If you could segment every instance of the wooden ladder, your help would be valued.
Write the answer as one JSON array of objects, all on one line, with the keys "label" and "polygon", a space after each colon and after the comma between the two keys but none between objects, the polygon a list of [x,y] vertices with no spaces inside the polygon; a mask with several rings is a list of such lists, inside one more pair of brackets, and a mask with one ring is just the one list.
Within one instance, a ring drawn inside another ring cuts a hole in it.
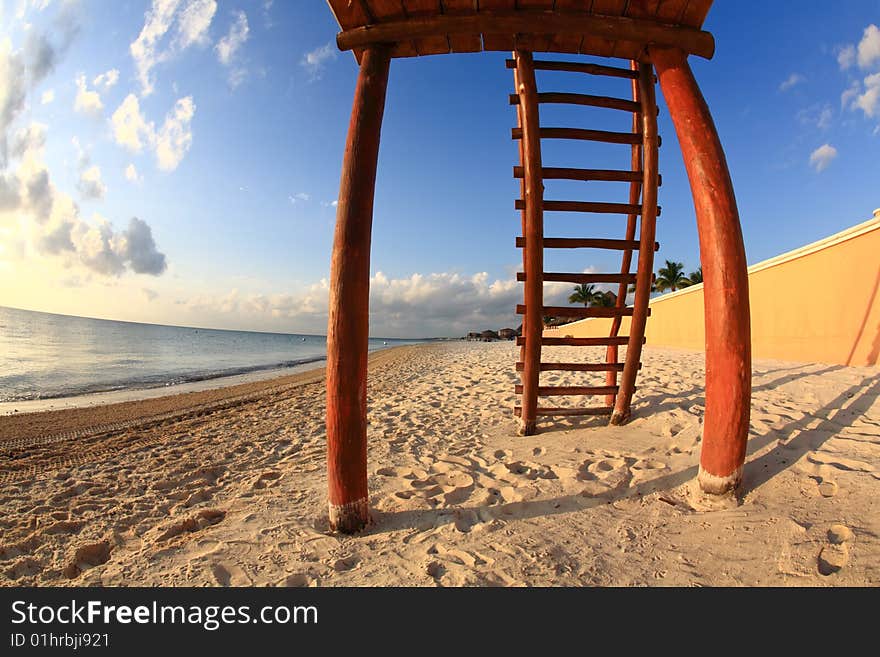
[{"label": "wooden ladder", "polygon": [[[522,401],[515,408],[515,415],[521,418],[521,432],[527,436],[535,433],[537,416],[569,416],[610,415],[612,425],[628,421],[645,332],[652,279],[654,252],[660,247],[655,241],[656,218],[661,211],[657,204],[659,141],[653,67],[648,63],[631,61],[629,69],[579,62],[535,61],[531,52],[519,50],[506,66],[514,70],[515,94],[510,95],[510,103],[517,106],[517,125],[511,136],[519,142],[520,166],[514,168],[514,177],[521,181],[521,197],[514,206],[522,212],[522,237],[517,238],[516,246],[523,249],[524,271],[517,276],[524,284],[524,303],[516,308],[523,317],[522,336],[516,339],[522,353],[515,367],[521,374],[521,384],[515,388]],[[583,169],[542,167],[541,148],[542,139],[575,139],[627,145],[631,146],[631,170]],[[539,104],[558,103],[605,108],[633,113],[632,131],[621,132],[540,126]],[[543,236],[544,211],[618,214],[628,216],[624,239],[556,238]],[[572,93],[537,93],[535,70],[550,70],[622,78],[631,80],[632,100]],[[622,253],[620,272],[607,274],[544,272],[543,249],[587,249],[612,249]],[[543,180],[556,179],[583,181],[616,181],[629,183],[629,203],[616,203],[545,200]],[[618,285],[616,307],[559,307],[543,305],[543,285],[545,281]],[[557,314],[580,318],[601,317],[613,319],[608,337],[569,338],[543,337],[543,316]],[[605,362],[542,362],[542,346],[606,346]],[[540,386],[540,374],[547,371],[606,372],[605,386]],[[538,397],[568,396],[605,396],[602,406],[572,407],[538,406]],[[622,317],[631,317],[629,336],[619,336]],[[636,285],[633,307],[624,304],[630,284]],[[627,345],[625,361],[619,362],[618,347]],[[638,252],[636,272],[631,274],[633,253]]]}]

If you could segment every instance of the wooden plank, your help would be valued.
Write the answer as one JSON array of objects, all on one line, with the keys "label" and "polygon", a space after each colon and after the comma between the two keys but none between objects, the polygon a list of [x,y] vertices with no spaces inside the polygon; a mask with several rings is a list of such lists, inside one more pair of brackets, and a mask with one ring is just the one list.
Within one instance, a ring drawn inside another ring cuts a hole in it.
[{"label": "wooden plank", "polygon": [[[630,144],[639,144],[643,140],[639,133],[607,131],[577,128],[568,128],[549,127],[540,129],[540,139],[563,139],[593,141],[607,143]],[[514,128],[511,133],[513,139],[522,139],[522,129]]]},{"label": "wooden plank", "polygon": [[[538,396],[542,397],[557,396],[584,396],[614,394],[617,390],[617,386],[543,386],[538,388]],[[515,385],[515,394],[522,394],[522,385]]]},{"label": "wooden plank", "polygon": [[[633,101],[610,97],[575,93],[549,92],[538,93],[538,104],[565,104],[596,107],[621,110],[631,112],[640,112],[640,106]],[[519,100],[517,95],[511,94],[508,101],[512,105],[518,104]]]},{"label": "wooden plank", "polygon": [[[516,47],[514,33],[505,34],[485,33],[480,32],[480,36],[483,44],[483,49],[489,51],[513,51]],[[496,11],[512,11],[516,9],[516,0],[479,0],[479,9],[480,13]]]},{"label": "wooden plank", "polygon": [[655,18],[661,21],[676,24],[681,24],[685,10],[688,4],[688,0],[659,0],[655,14]]},{"label": "wooden plank", "polygon": [[[623,284],[635,283],[636,279],[636,274],[586,273],[574,273],[544,272],[542,278],[544,282],[568,282],[580,284],[615,283],[625,283]],[[523,282],[527,279],[525,272],[517,272],[517,282]]]},{"label": "wooden plank", "polygon": [[[623,170],[585,169],[575,168],[562,168],[542,167],[542,176],[545,180],[550,179],[561,179],[585,181],[596,181],[640,182],[644,173],[637,169],[631,171]],[[513,172],[514,178],[522,178],[523,173],[522,168],[515,166]],[[662,184],[658,174],[658,187]]]},{"label": "wooden plank", "polygon": [[[538,407],[536,410],[536,416],[593,416],[610,415],[613,409],[609,407],[577,408],[567,408],[561,407],[557,408],[551,407]],[[517,406],[514,409],[514,413],[517,417],[521,415],[521,407]]]},{"label": "wooden plank", "polygon": [[[574,212],[604,214],[640,214],[642,210],[640,205],[635,205],[616,203],[587,202],[575,201],[544,201],[543,208],[545,212],[555,211],[562,212]],[[515,209],[523,209],[524,205],[523,200],[515,200]]]},{"label": "wooden plank", "polygon": [[689,0],[686,7],[682,13],[680,24],[688,26],[698,27],[702,26],[712,5],[712,0]]},{"label": "wooden plank", "polygon": [[[544,237],[543,242],[544,248],[591,248],[615,250],[623,250],[630,249],[637,250],[641,247],[638,240],[625,240],[594,238],[550,238]],[[517,248],[523,248],[525,244],[525,240],[521,237],[516,237],[516,244]],[[659,243],[655,241],[654,248],[655,251],[659,250]]]},{"label": "wooden plank", "polygon": [[[406,13],[403,7],[401,0],[369,0],[367,3],[368,12],[374,17],[372,22],[376,25],[383,23],[394,23],[406,20]],[[415,46],[415,40],[408,38],[402,38],[395,41],[395,45],[392,51],[392,57],[408,57],[417,56],[418,53]]]},{"label": "wooden plank", "polygon": [[[606,346],[610,344],[625,345],[629,342],[629,336],[618,336],[614,337],[594,337],[576,338],[554,337],[542,337],[541,342],[543,346]],[[524,337],[517,337],[516,343],[518,346],[526,344]]]},{"label": "wooden plank", "polygon": [[481,12],[475,15],[455,16],[438,15],[383,22],[342,31],[337,36],[337,45],[342,51],[379,43],[395,43],[423,38],[461,34],[483,34],[484,49],[493,49],[486,40],[488,35],[502,35],[587,34],[616,40],[615,43],[633,42],[638,48],[649,43],[658,46],[677,48],[687,53],[709,58],[714,54],[714,38],[710,33],[690,28],[666,25],[650,21],[620,17],[589,15],[578,13],[543,12],[538,13],[507,11],[503,12]]},{"label": "wooden plank", "polygon": [[[442,8],[440,0],[402,0],[404,9],[407,17],[419,17],[436,15],[442,13]],[[449,41],[446,35],[438,35],[415,40],[414,44],[418,55],[448,54],[450,51]]]},{"label": "wooden plank", "polygon": [[[541,371],[568,371],[591,372],[614,371],[622,371],[624,367],[624,363],[579,363],[552,362],[548,363],[541,363]],[[516,371],[523,371],[524,362],[516,362]]]},{"label": "wooden plank", "polygon": [[[585,307],[557,306],[545,306],[541,308],[541,316],[589,318],[604,318],[628,316],[633,316],[633,308],[629,307],[601,307],[597,306]],[[516,306],[516,313],[521,315],[526,313],[527,306],[520,304]],[[647,313],[650,314],[650,308]]]},{"label": "wooden plank", "polygon": [[[581,53],[588,54],[595,54],[600,56],[611,57],[614,53],[614,43],[616,39],[613,36],[603,37],[585,34],[582,41],[581,48]],[[591,0],[591,10],[594,14],[598,14],[608,16],[621,16],[623,12],[625,4],[625,0]]]},{"label": "wooden plank", "polygon": [[[479,34],[474,35],[447,35],[450,51],[455,53],[476,52],[482,51],[482,40]],[[475,0],[441,0],[443,13],[449,15],[470,15],[476,12],[476,4]]]},{"label": "wooden plank", "polygon": [[[635,79],[635,75],[631,70],[627,69],[584,62],[574,62],[543,60],[535,60],[535,69],[540,70],[574,72],[593,75],[602,76],[631,79]],[[506,62],[507,68],[515,68],[515,61],[509,58]]]},{"label": "wooden plank", "polygon": [[[551,50],[554,37],[552,32],[540,34],[517,34],[515,45],[516,49],[527,50],[534,52],[539,52]],[[552,11],[554,8],[554,0],[517,0],[516,5],[516,9],[520,11],[533,11],[537,12]]]}]

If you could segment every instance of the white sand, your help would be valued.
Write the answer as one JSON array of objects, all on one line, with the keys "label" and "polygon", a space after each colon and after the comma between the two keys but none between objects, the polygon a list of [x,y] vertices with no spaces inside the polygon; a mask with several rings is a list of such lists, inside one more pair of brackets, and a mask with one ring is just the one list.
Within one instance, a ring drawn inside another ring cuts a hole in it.
[{"label": "white sand", "polygon": [[[695,491],[703,400],[703,354],[647,348],[630,425],[609,428],[603,418],[544,420],[536,437],[518,437],[513,413],[516,349],[511,343],[445,343],[402,349],[371,365],[369,430],[370,488],[376,523],[369,532],[351,538],[326,532],[324,388],[320,381],[271,390],[251,401],[76,438],[54,440],[49,436],[0,442],[0,583],[10,585],[446,585],[871,585],[880,581],[880,516],[876,508],[880,484],[880,370],[756,361],[749,454],[741,499],[708,500]],[[560,360],[583,359],[586,349],[553,348]],[[569,373],[566,381],[598,381],[602,374]]]}]

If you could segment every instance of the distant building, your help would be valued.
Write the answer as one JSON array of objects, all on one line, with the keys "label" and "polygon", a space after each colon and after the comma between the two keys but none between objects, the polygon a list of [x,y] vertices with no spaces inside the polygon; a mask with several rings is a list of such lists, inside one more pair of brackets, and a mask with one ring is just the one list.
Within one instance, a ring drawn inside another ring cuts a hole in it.
[{"label": "distant building", "polygon": [[517,336],[517,331],[513,329],[509,328],[502,328],[498,333],[499,338],[505,340],[514,340]]}]

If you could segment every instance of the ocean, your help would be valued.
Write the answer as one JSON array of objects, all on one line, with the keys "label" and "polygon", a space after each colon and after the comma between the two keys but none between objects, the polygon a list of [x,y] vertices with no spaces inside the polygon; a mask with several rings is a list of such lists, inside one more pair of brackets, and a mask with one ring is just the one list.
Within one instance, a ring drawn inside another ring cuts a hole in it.
[{"label": "ocean", "polygon": [[[326,336],[191,328],[85,318],[0,307],[0,402],[67,397],[97,392],[160,387],[272,369],[285,368],[326,360]],[[370,339],[370,350],[420,342],[416,340],[386,339]]]}]

